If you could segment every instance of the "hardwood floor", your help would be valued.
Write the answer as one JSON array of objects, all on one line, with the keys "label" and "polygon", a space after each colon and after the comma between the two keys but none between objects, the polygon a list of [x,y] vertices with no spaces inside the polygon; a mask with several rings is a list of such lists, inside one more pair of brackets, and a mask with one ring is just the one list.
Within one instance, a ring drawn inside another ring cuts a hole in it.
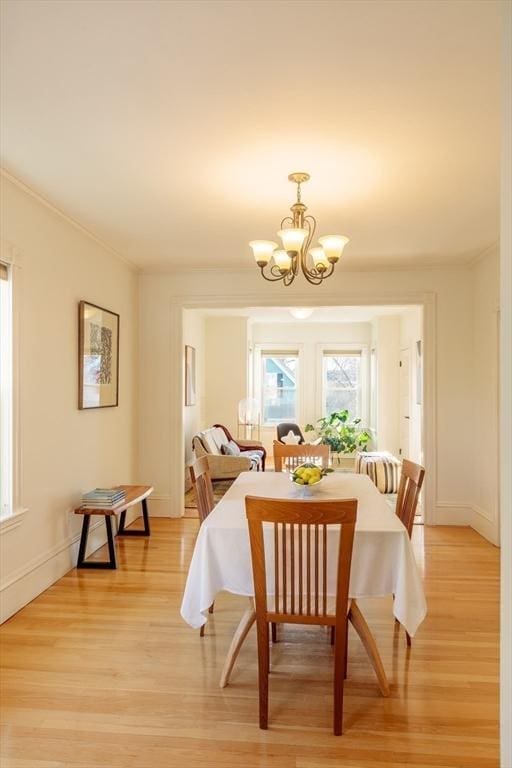
[{"label": "hardwood floor", "polygon": [[1,768],[172,768],[176,767],[355,768],[427,767],[490,768],[498,767],[498,647],[499,551],[468,528],[416,528],[413,534],[419,565],[424,570],[429,613],[408,652],[404,632],[393,623],[390,599],[359,601],[377,640],[391,686],[391,697],[382,698],[367,657],[353,629],[350,633],[348,677],[345,690],[344,736],[332,736],[332,652],[327,631],[286,626],[272,652],[269,731],[259,731],[255,635],[254,631],[243,648],[230,685],[221,691],[218,684],[225,653],[247,599],[221,594],[203,638],[183,623],[178,611],[198,523],[192,519],[153,519],[151,539],[120,539],[118,571],[72,571],[1,627]]}]

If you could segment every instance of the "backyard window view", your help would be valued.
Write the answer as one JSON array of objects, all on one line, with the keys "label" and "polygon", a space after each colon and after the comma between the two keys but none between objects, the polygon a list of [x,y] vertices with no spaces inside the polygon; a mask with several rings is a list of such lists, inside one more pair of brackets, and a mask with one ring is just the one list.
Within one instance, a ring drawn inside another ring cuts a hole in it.
[{"label": "backyard window view", "polygon": [[[261,354],[261,410],[264,424],[270,425],[285,421],[300,421],[299,404],[299,359],[298,354],[265,352]],[[317,402],[323,417],[335,411],[348,410],[352,419],[361,417],[362,405],[362,357],[359,351],[344,352],[338,351],[324,352],[318,363],[321,368],[321,391],[318,391]]]},{"label": "backyard window view", "polygon": [[323,374],[322,378],[323,384],[323,417],[333,412],[347,409],[353,418],[361,417],[361,355],[354,353],[349,354],[331,353],[323,353]]},{"label": "backyard window view", "polygon": [[294,421],[297,417],[297,392],[298,356],[280,356],[262,355],[262,401],[263,423],[268,424],[278,423],[284,421]]}]

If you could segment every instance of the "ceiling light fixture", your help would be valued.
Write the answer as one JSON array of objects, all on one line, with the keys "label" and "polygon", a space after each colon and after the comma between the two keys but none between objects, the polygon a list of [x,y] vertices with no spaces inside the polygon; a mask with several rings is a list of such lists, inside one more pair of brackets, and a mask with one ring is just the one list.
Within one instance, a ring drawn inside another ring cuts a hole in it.
[{"label": "ceiling light fixture", "polygon": [[289,311],[292,316],[297,319],[302,320],[308,319],[314,312],[314,308],[291,308]]},{"label": "ceiling light fixture", "polygon": [[283,248],[279,248],[276,242],[264,240],[254,240],[249,243],[262,275],[268,281],[281,281],[287,286],[293,282],[300,269],[309,283],[317,285],[333,274],[335,264],[339,261],[344,248],[349,241],[347,237],[340,235],[330,235],[319,238],[320,246],[311,248],[317,222],[314,217],[305,213],[308,208],[301,202],[301,184],[309,180],[310,174],[302,172],[289,174],[288,179],[297,185],[297,200],[291,207],[292,216],[286,217],[281,221],[281,227],[276,234],[281,240]]}]

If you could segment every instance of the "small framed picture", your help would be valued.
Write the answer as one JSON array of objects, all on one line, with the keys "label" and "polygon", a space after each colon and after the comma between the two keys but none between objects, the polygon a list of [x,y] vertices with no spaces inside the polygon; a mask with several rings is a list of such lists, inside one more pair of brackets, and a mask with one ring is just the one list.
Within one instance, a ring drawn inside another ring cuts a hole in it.
[{"label": "small framed picture", "polygon": [[78,409],[85,409],[118,406],[119,354],[119,315],[106,309],[85,301],[79,301],[79,388]]},{"label": "small framed picture", "polygon": [[185,348],[185,405],[196,405],[196,351],[194,347],[186,345]]}]

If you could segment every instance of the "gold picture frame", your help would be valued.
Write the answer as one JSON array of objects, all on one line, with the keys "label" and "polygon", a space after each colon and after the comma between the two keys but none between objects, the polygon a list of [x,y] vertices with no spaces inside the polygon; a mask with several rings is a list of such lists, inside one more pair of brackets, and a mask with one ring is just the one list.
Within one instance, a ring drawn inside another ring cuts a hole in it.
[{"label": "gold picture frame", "polygon": [[119,333],[120,317],[117,313],[83,300],[79,302],[78,367],[79,386],[78,391],[78,408],[82,410],[118,406],[119,402]]}]

